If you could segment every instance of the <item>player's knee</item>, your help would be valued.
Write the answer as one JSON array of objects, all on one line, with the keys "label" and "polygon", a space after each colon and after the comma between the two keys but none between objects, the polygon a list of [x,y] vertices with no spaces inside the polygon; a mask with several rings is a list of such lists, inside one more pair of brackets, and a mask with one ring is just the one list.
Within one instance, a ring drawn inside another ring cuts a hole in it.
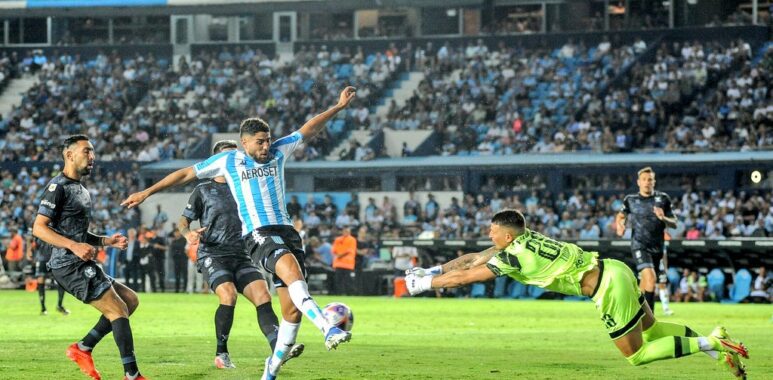
[{"label": "player's knee", "polygon": [[139,300],[138,296],[134,293],[131,293],[123,298],[124,301],[126,305],[128,314],[132,315],[139,305]]},{"label": "player's knee", "polygon": [[256,291],[254,295],[253,296],[253,301],[256,306],[258,306],[266,303],[270,303],[272,299],[268,291]]},{"label": "player's knee", "polygon": [[292,306],[283,306],[282,311],[282,315],[284,320],[295,323],[298,321],[300,321],[302,317],[301,313],[296,307]]},{"label": "player's knee", "polygon": [[238,296],[235,287],[230,283],[225,283],[218,286],[216,294],[218,294],[220,300],[220,304],[232,306],[235,305]]}]

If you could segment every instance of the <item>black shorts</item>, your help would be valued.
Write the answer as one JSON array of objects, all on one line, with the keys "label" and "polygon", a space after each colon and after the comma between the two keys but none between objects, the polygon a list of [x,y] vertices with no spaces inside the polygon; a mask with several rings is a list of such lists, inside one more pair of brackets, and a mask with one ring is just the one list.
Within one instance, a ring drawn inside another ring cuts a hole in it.
[{"label": "black shorts", "polygon": [[640,271],[646,268],[651,268],[657,272],[660,267],[660,263],[664,253],[650,250],[651,251],[643,250],[633,250],[633,257],[636,264],[637,271]]},{"label": "black shorts", "polygon": [[272,275],[273,283],[275,287],[286,287],[287,285],[275,274],[275,267],[278,260],[286,254],[290,254],[294,255],[298,263],[303,277],[307,278],[307,271],[305,265],[305,252],[302,245],[302,239],[293,227],[281,225],[282,226],[272,226],[262,227],[245,236],[245,241],[247,249],[254,261]]},{"label": "black shorts", "polygon": [[50,275],[50,271],[47,266],[48,260],[44,261],[36,261],[34,267],[34,277],[38,278],[41,277],[47,277]]},{"label": "black shorts", "polygon": [[89,303],[99,298],[104,293],[111,288],[114,281],[111,277],[107,276],[95,261],[85,261],[59,268],[52,268],[51,272],[55,280],[69,293],[79,300],[85,303]]},{"label": "black shorts", "polygon": [[258,280],[263,280],[263,276],[260,273],[257,267],[249,257],[245,255],[243,256],[209,257],[202,258],[197,260],[198,271],[204,274],[210,287],[213,291],[221,284],[228,282],[234,283],[238,292],[243,292],[244,288],[251,283]]}]

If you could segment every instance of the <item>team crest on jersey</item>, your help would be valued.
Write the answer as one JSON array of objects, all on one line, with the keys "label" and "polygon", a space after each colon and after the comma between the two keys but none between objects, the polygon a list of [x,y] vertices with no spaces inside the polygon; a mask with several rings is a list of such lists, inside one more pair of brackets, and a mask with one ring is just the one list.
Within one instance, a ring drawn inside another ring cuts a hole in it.
[{"label": "team crest on jersey", "polygon": [[54,192],[57,186],[58,185],[54,183],[49,185],[48,190],[50,192]]},{"label": "team crest on jersey", "polygon": [[265,243],[266,237],[262,235],[256,230],[252,232],[252,237],[254,241],[255,242],[259,245],[261,245]]},{"label": "team crest on jersey", "polygon": [[206,258],[204,262],[205,267],[210,267],[212,263],[212,259],[210,258]]},{"label": "team crest on jersey", "polygon": [[84,272],[84,276],[89,279],[94,277],[96,274],[96,273],[93,267],[87,267]]}]

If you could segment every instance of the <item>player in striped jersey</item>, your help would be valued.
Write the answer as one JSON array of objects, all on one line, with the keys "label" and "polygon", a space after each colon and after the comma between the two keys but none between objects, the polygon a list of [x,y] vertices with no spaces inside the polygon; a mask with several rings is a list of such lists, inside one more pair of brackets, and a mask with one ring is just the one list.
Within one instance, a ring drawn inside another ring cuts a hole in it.
[{"label": "player in striped jersey", "polygon": [[295,149],[304,141],[318,134],[335,115],[348,106],[355,95],[354,87],[347,87],[341,92],[337,105],[314,117],[303,125],[298,131],[272,142],[269,125],[260,118],[245,119],[240,125],[240,136],[244,151],[231,151],[219,153],[193,166],[176,171],[147,189],[129,196],[122,204],[130,208],[141,204],[148,196],[170,187],[185,184],[197,178],[225,177],[232,195],[235,199],[242,226],[242,236],[253,259],[273,275],[282,310],[283,320],[280,324],[276,348],[272,356],[267,358],[263,378],[274,378],[278,372],[284,355],[295,340],[301,321],[301,314],[306,315],[325,336],[325,345],[330,350],[351,339],[351,333],[331,325],[324,317],[319,307],[308,292],[304,262],[305,255],[298,235],[286,210],[284,195],[284,165]]}]

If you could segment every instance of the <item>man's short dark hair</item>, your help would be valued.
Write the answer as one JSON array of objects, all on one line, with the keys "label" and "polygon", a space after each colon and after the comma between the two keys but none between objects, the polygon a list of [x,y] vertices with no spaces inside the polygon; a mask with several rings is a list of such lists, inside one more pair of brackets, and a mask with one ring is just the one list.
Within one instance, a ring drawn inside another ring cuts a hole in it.
[{"label": "man's short dark hair", "polygon": [[523,215],[520,211],[512,209],[506,209],[496,213],[492,218],[491,223],[496,224],[500,226],[512,228],[516,230],[519,233],[524,230],[525,226],[525,219]]},{"label": "man's short dark hair", "polygon": [[260,132],[270,133],[270,129],[268,123],[262,119],[257,117],[256,117],[243,120],[240,125],[240,137],[247,135],[254,135]]},{"label": "man's short dark hair", "polygon": [[80,141],[89,141],[89,139],[86,135],[80,134],[75,134],[77,135],[72,135],[68,137],[64,140],[61,148],[62,152],[62,153],[73,145]]},{"label": "man's short dark hair", "polygon": [[213,148],[213,154],[217,154],[222,152],[223,150],[231,148],[236,149],[238,149],[238,145],[236,141],[234,140],[221,140],[216,143],[215,144]]}]

